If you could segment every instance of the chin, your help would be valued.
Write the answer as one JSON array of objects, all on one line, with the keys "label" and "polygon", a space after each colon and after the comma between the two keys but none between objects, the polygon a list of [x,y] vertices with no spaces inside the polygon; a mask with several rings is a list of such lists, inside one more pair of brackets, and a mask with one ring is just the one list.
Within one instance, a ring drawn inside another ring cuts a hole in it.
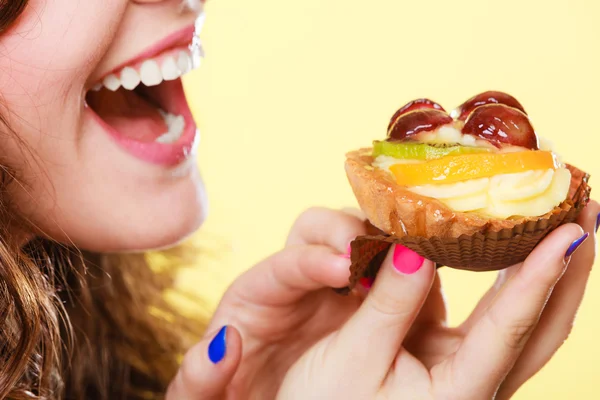
[{"label": "chin", "polygon": [[[39,230],[38,235],[82,250],[103,253],[126,253],[165,249],[179,244],[196,232],[205,220],[208,208],[205,189],[196,164],[193,163],[186,174],[169,180],[154,179],[153,184],[146,182],[142,184],[132,180],[120,181],[121,187],[134,186],[132,191],[115,190],[114,181],[101,188],[95,188],[100,194],[112,191],[110,196],[93,196],[86,201],[79,192],[72,191],[70,198],[60,198],[61,209],[66,211],[53,214],[46,212],[32,215]],[[60,226],[54,221],[61,221]]]},{"label": "chin", "polygon": [[122,232],[117,235],[112,232],[99,232],[95,238],[83,238],[82,240],[73,242],[77,248],[82,250],[103,253],[139,253],[149,251],[165,250],[170,248],[175,247],[190,238],[200,227],[204,221],[204,213],[201,211],[194,215],[190,215],[184,219],[173,219],[162,221],[158,219],[154,219],[151,223],[140,224],[134,229]]},{"label": "chin", "polygon": [[97,235],[89,238],[89,243],[82,243],[81,248],[88,250],[117,253],[140,252],[154,250],[164,250],[179,245],[195,233],[202,225],[206,217],[208,207],[203,183],[195,169],[192,177],[179,184],[177,189],[170,187],[160,198],[144,199],[138,202],[130,202],[129,217],[124,221],[121,212],[115,217],[114,226],[122,227],[117,232],[113,229],[107,230],[104,224],[100,230],[106,235],[104,240]]},{"label": "chin", "polygon": [[203,215],[197,218],[184,221],[177,225],[170,225],[167,229],[152,232],[150,231],[157,228],[154,226],[147,226],[149,234],[137,236],[138,240],[134,241],[127,240],[110,248],[102,248],[95,250],[107,253],[139,253],[149,251],[160,251],[169,249],[177,246],[181,244],[191,237],[200,227],[204,220]]}]

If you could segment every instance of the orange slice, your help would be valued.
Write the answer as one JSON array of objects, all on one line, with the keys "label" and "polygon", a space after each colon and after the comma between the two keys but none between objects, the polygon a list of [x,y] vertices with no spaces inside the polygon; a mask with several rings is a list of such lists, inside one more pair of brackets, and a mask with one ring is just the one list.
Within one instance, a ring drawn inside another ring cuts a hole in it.
[{"label": "orange slice", "polygon": [[558,163],[553,153],[546,151],[523,151],[510,153],[485,153],[451,156],[416,164],[393,164],[390,169],[396,179],[397,183],[403,186],[417,186],[426,184],[451,183],[503,174],[516,173],[530,170],[557,169]]}]

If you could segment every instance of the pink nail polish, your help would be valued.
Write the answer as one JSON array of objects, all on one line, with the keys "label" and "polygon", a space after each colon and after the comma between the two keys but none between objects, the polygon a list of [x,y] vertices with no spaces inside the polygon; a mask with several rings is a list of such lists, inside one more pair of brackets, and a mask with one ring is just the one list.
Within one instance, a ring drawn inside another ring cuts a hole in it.
[{"label": "pink nail polish", "polygon": [[393,264],[396,270],[404,274],[412,274],[416,272],[420,269],[424,262],[425,258],[409,249],[400,245],[395,245],[393,257]]},{"label": "pink nail polish", "polygon": [[364,277],[362,278],[360,278],[359,282],[365,289],[369,289],[371,288],[374,281],[373,279]]}]

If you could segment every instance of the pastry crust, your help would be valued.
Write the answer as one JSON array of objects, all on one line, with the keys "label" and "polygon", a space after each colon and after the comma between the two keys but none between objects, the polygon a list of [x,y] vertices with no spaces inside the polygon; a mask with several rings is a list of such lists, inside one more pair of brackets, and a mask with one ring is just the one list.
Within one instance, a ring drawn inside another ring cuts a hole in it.
[{"label": "pastry crust", "polygon": [[397,184],[388,172],[373,167],[372,148],[364,148],[348,153],[345,166],[347,176],[360,207],[373,225],[389,235],[400,238],[408,236],[451,238],[479,233],[497,232],[506,229],[511,229],[520,224],[549,218],[572,206],[572,199],[581,184],[584,173],[571,166],[567,166],[572,174],[571,187],[568,199],[547,214],[537,217],[522,217],[506,219],[493,218],[472,212],[455,212],[438,200],[416,194]]}]

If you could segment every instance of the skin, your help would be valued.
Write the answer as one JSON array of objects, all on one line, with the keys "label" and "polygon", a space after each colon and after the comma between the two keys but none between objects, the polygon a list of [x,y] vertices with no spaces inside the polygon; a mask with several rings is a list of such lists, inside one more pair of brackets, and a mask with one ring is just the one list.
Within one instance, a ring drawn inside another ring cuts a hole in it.
[{"label": "skin", "polygon": [[84,97],[86,92],[98,79],[169,34],[192,24],[199,13],[191,11],[180,12],[179,1],[135,0],[52,0],[31,0],[24,14],[11,31],[0,37],[0,47],[6,56],[0,57],[0,91],[2,95],[0,112],[9,118],[10,126],[18,135],[1,135],[0,144],[3,150],[2,162],[17,171],[18,182],[10,186],[10,198],[18,213],[45,235],[93,251],[126,251],[169,246],[185,238],[199,227],[204,217],[204,189],[196,166],[191,161],[184,173],[174,178],[172,169],[146,163],[121,150],[94,120],[84,112]]},{"label": "skin", "polygon": [[[349,260],[344,254],[351,239],[363,233],[362,220],[353,213],[313,208],[301,216],[291,230],[286,247],[240,276],[225,294],[204,338],[187,354],[167,393],[168,400],[240,398],[339,398],[474,399],[490,398],[507,399],[548,361],[569,334],[595,255],[594,226],[600,207],[592,201],[576,224],[564,225],[543,241],[525,262],[500,273],[497,282],[460,328],[448,329],[441,286],[429,260],[411,276],[396,271],[389,256],[371,291],[360,290],[345,298],[329,290],[347,283]],[[19,172],[7,195],[18,214],[36,229],[14,228],[15,236],[26,240],[38,234],[94,251],[128,251],[166,247],[181,241],[198,228],[204,217],[204,188],[193,161],[175,177],[172,169],[145,163],[120,150],[84,110],[83,95],[102,75],[167,35],[192,23],[199,13],[192,11],[180,12],[178,0],[85,0],[31,0],[27,10],[11,30],[0,38],[3,55],[0,59],[0,112],[8,118],[15,135],[1,135],[2,162]],[[227,353],[222,361],[214,365],[207,356],[207,347],[218,329],[227,324]],[[586,230],[590,237],[571,259],[563,260],[566,248]]]},{"label": "skin", "polygon": [[[188,352],[178,375],[171,385],[168,399],[328,399],[333,398],[356,399],[463,400],[508,399],[550,360],[567,338],[572,328],[594,262],[596,243],[595,227],[600,205],[592,200],[574,224],[564,225],[545,238],[524,262],[499,272],[496,282],[461,326],[449,329],[441,284],[431,262],[426,260],[418,271],[410,275],[399,273],[388,255],[371,290],[360,289],[350,297],[337,296],[329,287],[342,287],[348,280],[348,259],[343,256],[349,240],[364,232],[361,219],[347,213],[314,208],[301,216],[291,231],[286,247],[237,279],[224,296],[204,339]],[[224,359],[215,365],[207,357],[207,347],[222,325],[227,325],[227,351]],[[586,231],[591,235],[570,258],[564,259],[566,249]]]}]

